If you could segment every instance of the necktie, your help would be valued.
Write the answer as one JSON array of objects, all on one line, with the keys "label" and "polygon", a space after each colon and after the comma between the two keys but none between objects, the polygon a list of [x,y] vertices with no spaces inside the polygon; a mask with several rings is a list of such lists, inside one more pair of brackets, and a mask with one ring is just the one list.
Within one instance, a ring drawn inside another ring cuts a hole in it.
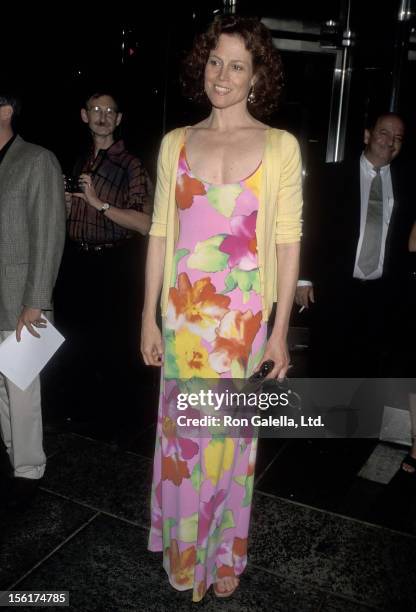
[{"label": "necktie", "polygon": [[362,245],[357,265],[366,277],[376,270],[378,266],[380,257],[382,237],[383,209],[382,181],[379,168],[374,168],[376,175],[373,179],[371,184],[367,212],[365,227]]}]

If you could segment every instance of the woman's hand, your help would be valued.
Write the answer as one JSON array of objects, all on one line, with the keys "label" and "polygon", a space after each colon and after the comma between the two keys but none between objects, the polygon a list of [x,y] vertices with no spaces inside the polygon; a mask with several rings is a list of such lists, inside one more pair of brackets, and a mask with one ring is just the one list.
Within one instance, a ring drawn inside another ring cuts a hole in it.
[{"label": "woman's hand", "polygon": [[159,328],[154,320],[149,322],[148,320],[142,319],[141,346],[141,352],[146,365],[161,367],[163,363],[163,342],[161,333]]},{"label": "woman's hand", "polygon": [[272,335],[267,342],[264,355],[256,371],[258,371],[263,363],[268,360],[272,360],[275,364],[273,369],[266,378],[271,379],[277,378],[280,380],[284,378],[290,366],[290,358],[286,340],[273,338]]}]

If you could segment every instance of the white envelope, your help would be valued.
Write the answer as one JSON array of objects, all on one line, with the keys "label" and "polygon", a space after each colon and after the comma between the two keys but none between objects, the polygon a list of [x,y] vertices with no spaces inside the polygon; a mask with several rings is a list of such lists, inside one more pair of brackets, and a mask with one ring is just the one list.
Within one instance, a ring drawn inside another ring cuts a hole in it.
[{"label": "white envelope", "polygon": [[23,391],[26,389],[47,363],[56,351],[65,340],[58,330],[48,321],[46,328],[36,328],[41,338],[33,337],[24,326],[19,344],[14,333],[7,337],[0,345],[0,371],[10,380]]}]

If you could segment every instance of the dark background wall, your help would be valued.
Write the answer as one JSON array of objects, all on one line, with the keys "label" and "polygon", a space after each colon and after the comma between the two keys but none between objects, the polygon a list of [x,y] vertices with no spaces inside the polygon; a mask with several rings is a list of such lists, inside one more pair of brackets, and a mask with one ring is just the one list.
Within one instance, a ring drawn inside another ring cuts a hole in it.
[{"label": "dark background wall", "polygon": [[[22,95],[24,109],[19,128],[24,137],[52,149],[58,156],[65,170],[69,171],[74,158],[86,143],[87,132],[78,117],[85,94],[103,86],[113,88],[122,95],[125,111],[124,136],[130,149],[142,156],[150,172],[154,173],[156,155],[161,136],[166,130],[178,125],[191,123],[201,118],[201,113],[180,96],[178,73],[182,57],[191,44],[195,33],[204,28],[216,13],[224,9],[224,2],[195,2],[183,1],[174,6],[157,3],[132,7],[122,3],[88,9],[68,5],[54,9],[38,9],[31,14],[22,10],[3,23],[0,44],[2,81],[12,84]],[[388,109],[395,80],[399,76],[400,94],[396,106],[406,117],[412,142],[415,132],[415,100],[411,84],[415,76],[415,61],[407,62],[408,48],[412,49],[412,19],[403,28],[396,22],[401,0],[367,1],[323,0],[273,3],[242,0],[236,4],[238,12],[276,20],[274,34],[282,50],[286,73],[286,88],[279,113],[270,119],[271,124],[291,130],[299,137],[306,162],[324,161],[327,147],[329,118],[333,93],[334,53],[343,48],[342,33],[348,18],[353,33],[351,54],[350,91],[346,121],[346,153],[360,148],[365,119],[372,111]],[[399,63],[400,50],[407,60]],[[332,29],[324,26],[330,21],[336,24]]]}]

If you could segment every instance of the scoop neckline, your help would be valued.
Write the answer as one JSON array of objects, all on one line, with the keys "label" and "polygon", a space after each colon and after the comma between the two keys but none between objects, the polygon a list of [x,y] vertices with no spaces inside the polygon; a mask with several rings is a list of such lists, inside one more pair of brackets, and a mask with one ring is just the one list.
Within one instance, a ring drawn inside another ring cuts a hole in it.
[{"label": "scoop neckline", "polygon": [[258,171],[262,165],[263,161],[263,157],[261,158],[259,163],[255,169],[246,177],[233,182],[223,183],[217,184],[206,180],[202,178],[195,175],[192,170],[188,161],[186,153],[186,146],[184,141],[182,147],[183,157],[188,171],[193,178],[205,184],[209,185],[213,187],[219,187],[223,186],[236,185],[246,181],[253,177]]}]

